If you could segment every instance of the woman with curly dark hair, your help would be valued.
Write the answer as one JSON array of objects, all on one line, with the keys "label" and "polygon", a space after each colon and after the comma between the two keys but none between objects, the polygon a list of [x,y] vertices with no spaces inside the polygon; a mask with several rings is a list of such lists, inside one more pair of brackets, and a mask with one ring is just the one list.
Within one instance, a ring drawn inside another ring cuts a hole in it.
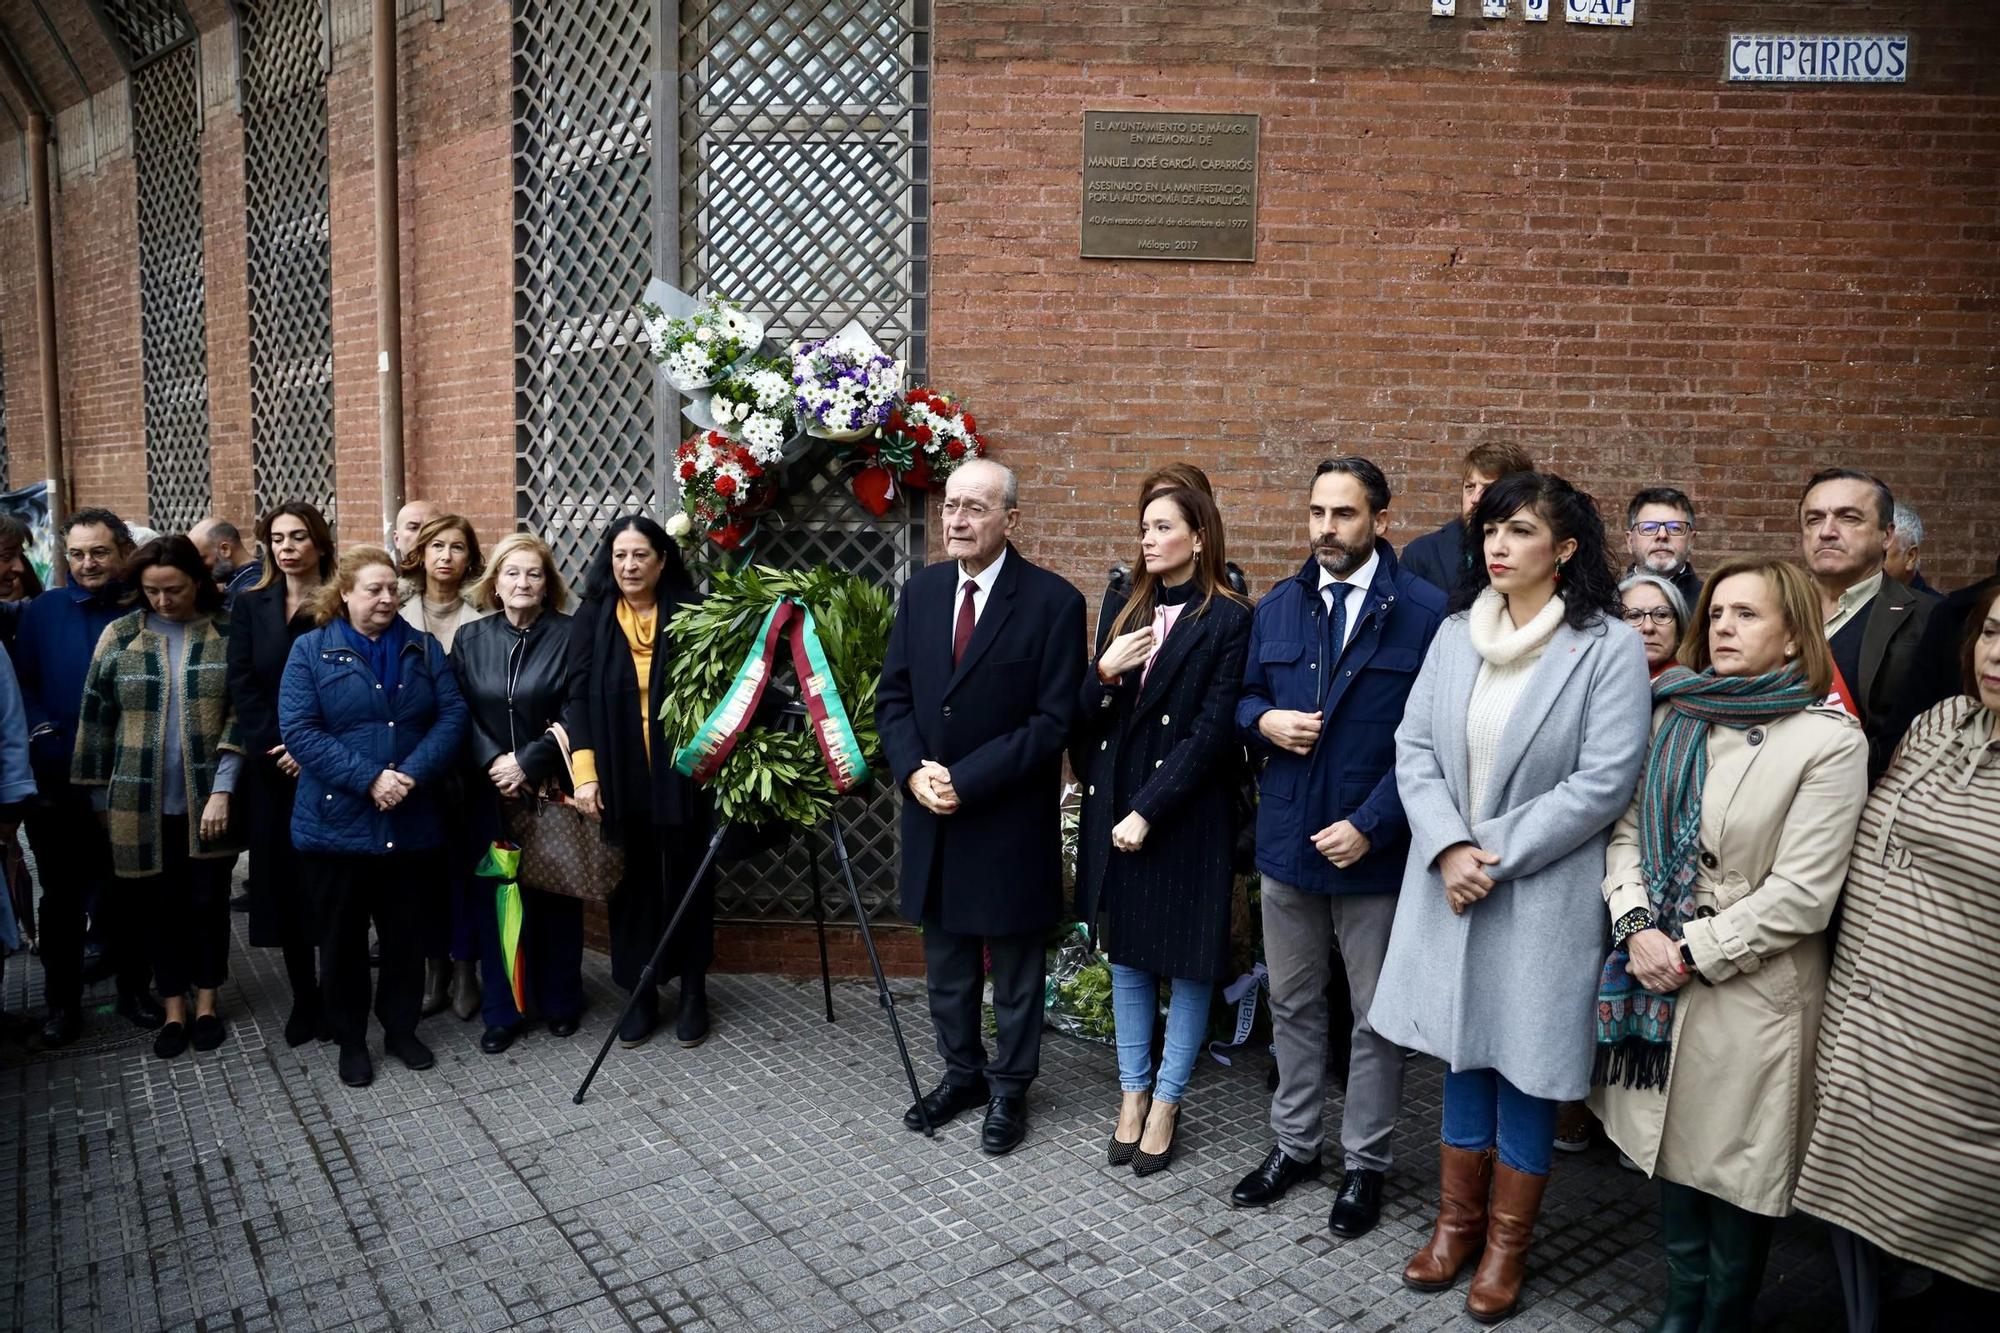
[{"label": "woman with curly dark hair", "polygon": [[1550,1165],[1558,1102],[1581,1100],[1588,1090],[1594,1052],[1593,1007],[1606,943],[1601,894],[1608,835],[1631,799],[1645,757],[1650,715],[1648,672],[1639,636],[1621,622],[1603,525],[1590,497],[1550,473],[1517,473],[1492,483],[1473,512],[1470,531],[1483,545],[1420,669],[1397,733],[1397,785],[1412,837],[1393,930],[1369,1020],[1383,1038],[1446,1060],[1438,1215],[1433,1237],[1405,1268],[1404,1284],[1421,1291],[1447,1290],[1483,1248],[1466,1300],[1469,1314],[1491,1323],[1514,1310]]},{"label": "woman with curly dark hair", "polygon": [[[699,856],[705,813],[692,783],[673,767],[673,740],[664,733],[658,714],[675,658],[669,623],[679,607],[699,596],[672,541],[654,519],[636,513],[612,521],[586,573],[585,596],[571,627],[565,724],[572,740],[576,806],[601,822],[603,838],[624,851],[625,875],[607,902],[613,982],[633,991]],[[713,948],[713,888],[699,885],[657,974],[681,978],[676,1037],[684,1047],[699,1045],[710,1031],[705,979]],[[648,1041],[658,1021],[657,991],[649,985],[620,1025],[619,1040],[629,1049]]]}]

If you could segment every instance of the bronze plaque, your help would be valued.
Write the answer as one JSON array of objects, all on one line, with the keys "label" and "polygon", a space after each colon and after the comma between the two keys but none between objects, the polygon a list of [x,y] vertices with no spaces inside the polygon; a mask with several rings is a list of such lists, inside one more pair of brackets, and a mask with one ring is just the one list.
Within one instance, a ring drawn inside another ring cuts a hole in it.
[{"label": "bronze plaque", "polygon": [[1254,114],[1088,110],[1084,113],[1081,257],[1167,259],[1248,262],[1254,260],[1259,118]]}]

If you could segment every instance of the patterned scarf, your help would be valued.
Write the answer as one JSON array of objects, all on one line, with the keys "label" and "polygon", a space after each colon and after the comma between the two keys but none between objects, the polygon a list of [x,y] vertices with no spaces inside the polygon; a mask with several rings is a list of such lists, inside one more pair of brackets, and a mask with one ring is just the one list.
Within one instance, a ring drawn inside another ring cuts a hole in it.
[{"label": "patterned scarf", "polygon": [[[1678,942],[1686,922],[1694,917],[1703,790],[1708,772],[1708,739],[1714,725],[1743,730],[1803,711],[1820,701],[1798,665],[1754,677],[1729,677],[1672,666],[1653,680],[1654,700],[1671,706],[1653,737],[1641,787],[1638,826],[1642,874],[1654,926]],[[1672,1037],[1675,997],[1645,991],[1628,972],[1629,952],[1619,947],[1608,955],[1601,976],[1596,1018],[1597,1051],[1592,1083],[1665,1090]]]}]

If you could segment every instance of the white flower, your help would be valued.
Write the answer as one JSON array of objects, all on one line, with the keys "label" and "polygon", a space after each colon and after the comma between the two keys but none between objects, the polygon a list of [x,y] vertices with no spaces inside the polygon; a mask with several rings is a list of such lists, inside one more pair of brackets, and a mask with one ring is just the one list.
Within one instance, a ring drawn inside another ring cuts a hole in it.
[{"label": "white flower", "polygon": [[669,537],[678,541],[686,538],[692,532],[692,523],[685,510],[678,510],[669,517],[665,525],[665,530]]},{"label": "white flower", "polygon": [[694,336],[698,341],[705,343],[712,341],[716,335],[713,328],[703,324],[695,329]]},{"label": "white flower", "polygon": [[760,464],[767,464],[777,461],[782,451],[784,434],[780,419],[775,415],[757,414],[749,418],[743,432],[745,444]]}]

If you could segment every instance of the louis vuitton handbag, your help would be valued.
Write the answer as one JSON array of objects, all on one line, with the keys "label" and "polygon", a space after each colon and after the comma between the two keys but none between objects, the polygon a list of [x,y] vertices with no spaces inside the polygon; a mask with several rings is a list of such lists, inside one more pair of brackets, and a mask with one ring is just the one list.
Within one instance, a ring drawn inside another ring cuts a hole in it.
[{"label": "louis vuitton handbag", "polygon": [[[563,896],[605,901],[623,877],[624,862],[623,850],[602,841],[597,823],[579,811],[557,784],[552,783],[523,800],[503,802],[503,819],[509,839],[522,848],[517,881],[525,888]],[[565,729],[557,723],[548,732],[556,740],[573,783],[570,742]]]}]

